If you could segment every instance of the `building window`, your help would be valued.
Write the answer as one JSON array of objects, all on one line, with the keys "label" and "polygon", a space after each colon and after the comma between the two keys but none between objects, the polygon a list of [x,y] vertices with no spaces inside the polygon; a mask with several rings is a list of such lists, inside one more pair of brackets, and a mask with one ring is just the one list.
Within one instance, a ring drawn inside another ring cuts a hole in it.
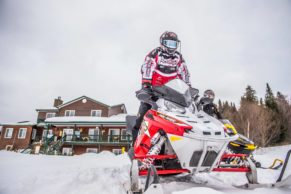
[{"label": "building window", "polygon": [[90,128],[88,132],[89,139],[95,141],[97,141],[99,136],[99,128],[97,127],[95,128]]},{"label": "building window", "polygon": [[74,133],[74,129],[66,128],[64,129],[63,130],[63,137],[65,134],[66,138],[65,136],[65,141],[72,141]]},{"label": "building window", "polygon": [[51,118],[56,116],[56,113],[46,113],[46,118]]},{"label": "building window", "polygon": [[53,132],[50,128],[50,130],[44,129],[46,130],[43,130],[42,138],[44,139],[47,138],[51,138],[53,136]]},{"label": "building window", "polygon": [[75,110],[66,110],[65,112],[65,116],[75,116]]},{"label": "building window", "polygon": [[127,140],[128,134],[127,136],[126,129],[122,129],[121,132],[121,140]]},{"label": "building window", "polygon": [[25,139],[27,130],[27,128],[20,128],[18,134],[18,139]]},{"label": "building window", "polygon": [[96,117],[101,117],[102,111],[103,110],[91,110],[91,116]]},{"label": "building window", "polygon": [[120,129],[109,129],[108,141],[111,142],[118,142],[119,140],[120,133]]},{"label": "building window", "polygon": [[62,151],[63,156],[64,155],[71,156],[72,154],[72,148],[63,148]]},{"label": "building window", "polygon": [[6,132],[4,138],[12,138],[13,130],[13,128],[6,128]]},{"label": "building window", "polygon": [[112,149],[112,152],[116,155],[122,154],[122,150],[120,149]]},{"label": "building window", "polygon": [[98,149],[96,148],[87,148],[86,151],[86,153],[98,153]]}]

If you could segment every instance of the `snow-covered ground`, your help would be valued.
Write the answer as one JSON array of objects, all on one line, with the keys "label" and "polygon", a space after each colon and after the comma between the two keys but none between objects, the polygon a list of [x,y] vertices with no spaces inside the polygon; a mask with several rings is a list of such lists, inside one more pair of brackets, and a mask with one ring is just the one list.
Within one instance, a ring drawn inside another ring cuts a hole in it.
[{"label": "snow-covered ground", "polygon": [[[116,156],[110,152],[103,152],[99,154],[85,154],[78,156],[59,156],[31,155],[2,151],[0,151],[0,194],[119,194],[126,193],[125,187],[129,185],[129,175],[130,161],[126,154],[122,155]],[[231,193],[242,194],[255,193],[278,194],[291,192],[291,187],[283,189],[265,188],[250,190],[239,189],[230,185],[234,184],[238,185],[246,183],[247,181],[243,173],[211,173],[209,174],[199,174],[194,177],[195,181],[202,184],[173,182],[163,185],[165,189],[166,193],[179,194],[191,194],[195,193],[204,194],[212,194]],[[291,145],[287,146],[277,147],[266,149],[258,150],[254,157],[265,166],[269,166],[272,162],[274,158],[284,159],[287,151],[291,149]],[[275,181],[279,175],[280,171],[258,169],[258,178],[260,183],[270,183]],[[291,174],[291,170],[288,170],[287,174]]]}]

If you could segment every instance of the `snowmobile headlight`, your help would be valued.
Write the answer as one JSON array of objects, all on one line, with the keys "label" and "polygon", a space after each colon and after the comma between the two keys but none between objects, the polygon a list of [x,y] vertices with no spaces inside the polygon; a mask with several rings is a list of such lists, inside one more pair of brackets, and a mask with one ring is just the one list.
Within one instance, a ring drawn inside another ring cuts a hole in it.
[{"label": "snowmobile headlight", "polygon": [[169,101],[166,101],[165,99],[164,104],[168,111],[173,112],[180,113],[178,114],[183,114],[187,111],[186,110],[185,108],[178,105]]}]

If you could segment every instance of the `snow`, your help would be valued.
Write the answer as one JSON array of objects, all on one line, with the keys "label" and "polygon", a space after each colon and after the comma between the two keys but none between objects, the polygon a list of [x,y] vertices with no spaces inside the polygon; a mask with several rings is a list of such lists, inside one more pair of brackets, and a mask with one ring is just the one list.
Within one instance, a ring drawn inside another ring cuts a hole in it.
[{"label": "snow", "polygon": [[[0,193],[3,194],[89,194],[126,194],[126,189],[129,184],[129,177],[130,161],[126,154],[116,156],[110,152],[102,152],[98,154],[91,153],[75,156],[61,156],[31,155],[4,151],[0,151]],[[268,194],[277,194],[290,193],[291,188],[280,189],[276,188],[260,188],[252,190],[246,190],[233,187],[232,184],[240,185],[246,183],[246,179],[243,173],[202,173],[193,177],[196,183],[192,183],[172,182],[164,184],[165,194],[191,194],[195,193],[204,194],[220,194],[225,193],[230,194],[234,193],[239,194],[257,194],[261,193]],[[286,146],[257,150],[255,158],[265,166],[269,166],[275,158],[284,159],[287,151],[291,149],[291,145]],[[281,171],[275,170],[268,170],[258,169],[259,182],[264,183],[275,182]],[[290,168],[286,174],[291,174]]]},{"label": "snow", "polygon": [[17,126],[32,126],[37,124],[35,123],[30,121],[26,121],[24,122],[10,123],[1,123],[2,126],[8,126],[12,125]]},{"label": "snow", "polygon": [[63,117],[54,117],[46,119],[45,122],[125,122],[127,114],[117,114],[119,115],[114,115],[110,117],[101,117],[85,116],[81,116]]}]

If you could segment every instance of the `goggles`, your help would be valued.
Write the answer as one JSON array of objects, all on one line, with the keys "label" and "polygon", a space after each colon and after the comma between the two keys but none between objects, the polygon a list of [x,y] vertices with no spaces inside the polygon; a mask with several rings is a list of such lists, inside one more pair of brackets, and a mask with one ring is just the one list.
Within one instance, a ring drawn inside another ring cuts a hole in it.
[{"label": "goggles", "polygon": [[210,94],[204,94],[204,97],[211,99],[214,99],[214,95]]},{"label": "goggles", "polygon": [[162,44],[167,47],[172,49],[176,49],[178,46],[178,44],[179,42],[175,40],[164,40],[163,39]]}]

